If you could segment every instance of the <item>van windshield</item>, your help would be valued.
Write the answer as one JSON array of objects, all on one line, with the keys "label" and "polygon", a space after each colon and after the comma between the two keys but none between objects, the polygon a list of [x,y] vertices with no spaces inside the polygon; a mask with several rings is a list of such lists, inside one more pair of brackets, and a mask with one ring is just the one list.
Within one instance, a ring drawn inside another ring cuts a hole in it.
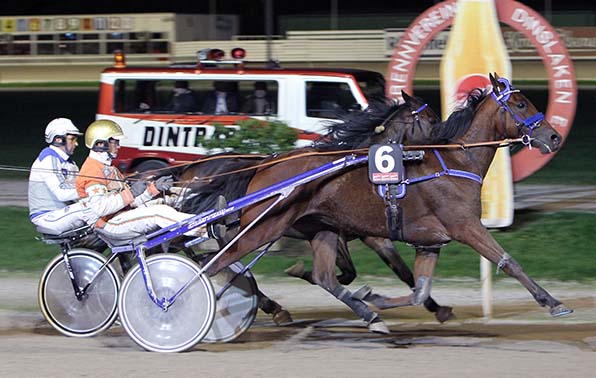
[{"label": "van windshield", "polygon": [[360,88],[365,96],[369,101],[373,99],[385,96],[385,80],[383,76],[379,73],[375,72],[367,72],[354,75],[357,81]]},{"label": "van windshield", "polygon": [[241,115],[277,115],[278,93],[278,82],[274,80],[176,80],[172,79],[154,80],[126,79],[115,82],[114,113],[170,114]]}]

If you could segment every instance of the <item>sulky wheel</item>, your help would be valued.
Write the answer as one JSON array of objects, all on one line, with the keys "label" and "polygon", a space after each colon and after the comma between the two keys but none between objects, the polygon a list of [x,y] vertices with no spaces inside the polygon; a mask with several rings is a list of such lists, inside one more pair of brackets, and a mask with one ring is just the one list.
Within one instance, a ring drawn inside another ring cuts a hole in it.
[{"label": "sulky wheel", "polygon": [[[242,263],[236,262],[210,278],[215,290],[217,302],[217,309],[214,321],[210,331],[203,340],[203,342],[226,342],[234,340],[246,331],[252,324],[255,319],[258,308],[257,288],[255,279],[249,269],[243,275],[235,275],[245,269]],[[230,285],[227,284],[233,279]]]},{"label": "sulky wheel", "polygon": [[122,325],[131,338],[139,345],[148,350],[158,352],[178,352],[190,349],[201,340],[209,331],[215,315],[215,296],[209,278],[203,274],[196,277],[201,268],[190,259],[178,255],[168,254],[159,254],[147,258],[146,263],[157,298],[170,298],[182,288],[186,283],[195,278],[191,285],[186,288],[167,310],[162,309],[151,300],[147,292],[140,264],[130,270],[123,281],[118,305]]},{"label": "sulky wheel", "polygon": [[81,298],[77,298],[62,255],[57,256],[49,262],[42,274],[38,288],[38,300],[40,308],[45,318],[51,326],[64,335],[76,337],[87,337],[96,335],[110,327],[114,322],[118,314],[117,309],[118,293],[120,285],[120,278],[112,266],[108,265],[99,273],[100,268],[106,263],[106,257],[94,251],[83,249],[73,249],[68,252],[70,262],[78,288],[82,289],[93,280]]}]

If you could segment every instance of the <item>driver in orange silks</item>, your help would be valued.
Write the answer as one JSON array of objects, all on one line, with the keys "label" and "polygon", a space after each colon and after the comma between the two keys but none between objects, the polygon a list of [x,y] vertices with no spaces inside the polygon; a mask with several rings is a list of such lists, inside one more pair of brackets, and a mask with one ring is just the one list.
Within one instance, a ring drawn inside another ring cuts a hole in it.
[{"label": "driver in orange silks", "polygon": [[[151,183],[141,180],[137,181],[130,186],[125,181],[123,174],[115,167],[111,166],[111,162],[116,157],[120,147],[119,141],[125,137],[119,125],[110,120],[97,120],[90,124],[85,133],[85,144],[90,150],[89,156],[84,163],[75,182],[79,196],[91,207],[96,217],[94,221],[96,228],[102,229],[109,238],[121,240],[133,238],[185,220],[195,215],[180,212],[160,201],[153,200],[157,195],[171,188],[173,181],[170,176],[162,177]],[[200,236],[205,234],[205,228],[199,228],[188,232],[186,236]]]}]

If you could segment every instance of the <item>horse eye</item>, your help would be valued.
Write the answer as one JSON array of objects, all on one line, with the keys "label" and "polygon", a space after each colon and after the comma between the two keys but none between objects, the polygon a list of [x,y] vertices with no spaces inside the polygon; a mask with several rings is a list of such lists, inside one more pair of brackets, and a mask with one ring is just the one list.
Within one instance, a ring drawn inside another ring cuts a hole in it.
[{"label": "horse eye", "polygon": [[521,109],[525,108],[525,106],[526,106],[524,102],[518,102],[516,106]]}]

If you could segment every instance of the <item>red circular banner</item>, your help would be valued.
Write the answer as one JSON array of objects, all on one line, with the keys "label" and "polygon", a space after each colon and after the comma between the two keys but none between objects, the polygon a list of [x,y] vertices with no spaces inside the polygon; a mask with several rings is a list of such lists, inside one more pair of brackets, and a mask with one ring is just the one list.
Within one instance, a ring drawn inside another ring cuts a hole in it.
[{"label": "red circular banner", "polygon": [[[576,108],[577,90],[574,67],[564,44],[552,26],[535,11],[516,1],[510,0],[495,0],[499,21],[524,34],[532,43],[541,57],[549,78],[549,95],[546,119],[562,136],[564,141],[572,126]],[[389,77],[387,91],[388,96],[401,100],[401,89],[411,94],[413,90],[413,83],[416,65],[425,47],[436,35],[451,25],[456,11],[456,0],[445,0],[428,9],[413,21],[396,46],[389,64]],[[536,149],[531,150],[526,148],[513,155],[511,159],[512,169],[512,178],[514,182],[520,181],[536,172],[554,157],[555,153],[543,155]]]}]

